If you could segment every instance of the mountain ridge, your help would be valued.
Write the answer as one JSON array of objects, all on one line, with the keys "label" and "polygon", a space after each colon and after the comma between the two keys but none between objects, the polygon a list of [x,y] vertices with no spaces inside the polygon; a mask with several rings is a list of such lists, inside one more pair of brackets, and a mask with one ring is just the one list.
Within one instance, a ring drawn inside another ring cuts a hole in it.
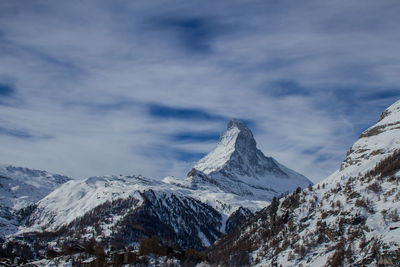
[{"label": "mountain ridge", "polygon": [[1,164],[0,169],[0,237],[15,232],[20,224],[20,219],[18,214],[25,208],[34,204],[62,184],[72,179],[69,177],[57,174],[52,174],[45,171],[12,166]]},{"label": "mountain ridge", "polygon": [[[400,202],[400,100],[383,112],[377,123],[364,131],[350,149],[338,170],[324,180],[302,190],[298,186],[292,193],[275,186],[274,182],[296,181],[295,172],[284,166],[271,157],[267,157],[258,149],[251,131],[240,121],[232,120],[218,142],[217,147],[196,164],[184,179],[167,177],[160,181],[138,176],[103,176],[69,181],[39,201],[28,215],[26,226],[11,238],[23,240],[28,243],[43,238],[37,247],[43,250],[49,243],[64,247],[78,240],[95,240],[102,243],[123,248],[137,246],[140,239],[154,235],[159,236],[162,242],[172,242],[182,248],[205,249],[212,264],[223,266],[338,266],[395,266],[400,264]],[[270,177],[276,175],[275,180]]]}]

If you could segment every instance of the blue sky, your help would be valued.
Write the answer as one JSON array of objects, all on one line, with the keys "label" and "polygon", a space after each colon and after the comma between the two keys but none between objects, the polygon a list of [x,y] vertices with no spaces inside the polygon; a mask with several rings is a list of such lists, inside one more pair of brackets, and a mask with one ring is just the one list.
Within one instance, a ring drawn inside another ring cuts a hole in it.
[{"label": "blue sky", "polygon": [[396,1],[219,1],[112,1],[6,1],[0,2],[0,162],[57,172],[77,178],[107,174],[140,174],[155,178],[171,175],[183,177],[193,163],[215,147],[219,134],[223,132],[230,118],[242,118],[253,131],[259,147],[263,152],[315,181],[321,180],[337,169],[346,152],[362,131],[376,122],[381,111],[400,98],[400,30],[400,2]]}]

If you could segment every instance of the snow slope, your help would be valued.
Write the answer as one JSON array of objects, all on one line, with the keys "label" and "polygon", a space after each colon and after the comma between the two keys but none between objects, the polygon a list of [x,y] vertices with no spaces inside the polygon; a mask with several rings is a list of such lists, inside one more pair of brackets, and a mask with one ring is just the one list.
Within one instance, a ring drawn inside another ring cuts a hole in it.
[{"label": "snow slope", "polygon": [[381,116],[377,124],[369,128],[361,134],[359,139],[351,148],[348,152],[345,159],[338,170],[329,177],[327,178],[326,182],[337,179],[339,177],[343,176],[347,177],[362,174],[374,167],[377,163],[396,150],[400,148],[400,100],[399,100],[384,111]]},{"label": "snow slope", "polygon": [[[226,193],[217,188],[191,188],[182,184],[177,185],[172,182],[175,178],[168,177],[162,181],[153,180],[148,178],[132,176],[103,176],[101,177],[93,177],[83,180],[71,180],[55,190],[37,203],[37,207],[29,218],[27,226],[21,227],[17,235],[38,231],[56,231],[63,227],[67,226],[91,213],[103,205],[109,207],[109,203],[134,199],[128,212],[141,209],[145,204],[143,195],[150,191],[163,203],[163,209],[168,209],[170,214],[174,214],[181,204],[188,201],[194,204],[185,208],[184,217],[192,216],[194,220],[198,220],[198,225],[206,224],[207,220],[203,222],[198,219],[203,216],[199,211],[206,209],[215,214],[212,232],[219,232],[212,237],[199,231],[203,245],[211,245],[219,235],[225,231],[225,225],[232,213],[242,207],[253,212],[259,210],[267,205],[268,201],[261,201],[249,200],[244,197],[230,193]],[[111,222],[102,226],[102,232],[99,236],[107,237],[111,235],[112,228],[125,218],[128,211],[124,213],[111,215]],[[168,224],[182,226],[182,221],[177,214],[175,223],[170,219],[164,221]],[[84,232],[89,233],[93,227],[88,223]],[[166,202],[165,198],[172,200]],[[158,206],[155,211],[160,211]]]},{"label": "snow slope", "polygon": [[181,179],[170,176],[163,179],[165,183],[176,186],[184,194],[191,197],[196,199],[212,207],[218,211],[223,215],[223,218],[227,219],[231,214],[241,207],[248,209],[253,213],[261,209],[270,203],[266,198],[254,199],[247,196],[242,196],[234,193],[226,192],[218,187],[217,187],[212,183],[204,183],[204,181],[199,184],[195,184],[191,179]]},{"label": "snow slope", "polygon": [[31,169],[4,165],[0,165],[0,235],[2,236],[16,231],[19,223],[16,217],[16,212],[19,210],[37,202],[56,188],[67,181],[71,180],[71,178],[56,174],[51,174],[45,171]]},{"label": "snow slope", "polygon": [[30,219],[36,224],[24,230],[38,230],[44,227],[48,230],[54,230],[64,224],[68,224],[75,219],[84,215],[91,210],[107,201],[112,201],[117,199],[126,198],[133,196],[139,191],[143,191],[151,188],[154,190],[163,190],[167,191],[168,189],[165,185],[159,182],[142,177],[128,176],[103,176],[99,177],[92,177],[82,180],[72,180],[55,190],[38,202],[37,209]]},{"label": "snow slope", "polygon": [[33,232],[45,230],[51,232],[58,231],[56,238],[79,240],[83,237],[109,241],[113,239],[118,239],[127,246],[136,243],[143,237],[155,235],[174,241],[178,245],[200,249],[213,243],[221,234],[220,230],[223,220],[221,214],[208,205],[188,196],[181,188],[163,182],[135,176],[104,176],[102,177],[93,177],[83,180],[74,180],[68,182],[38,202],[37,207],[29,218],[27,226],[20,229],[17,235],[28,235]]}]

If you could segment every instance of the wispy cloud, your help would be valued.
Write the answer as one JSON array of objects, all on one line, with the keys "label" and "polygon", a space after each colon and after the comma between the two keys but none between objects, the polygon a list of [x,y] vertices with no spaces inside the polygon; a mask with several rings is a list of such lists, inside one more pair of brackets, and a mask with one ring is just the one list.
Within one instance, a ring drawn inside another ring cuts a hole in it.
[{"label": "wispy cloud", "polygon": [[36,137],[27,131],[16,129],[11,129],[5,128],[0,126],[0,134],[3,135],[13,136],[14,137],[24,139],[32,139]]},{"label": "wispy cloud", "polygon": [[286,79],[288,80],[283,79],[283,80],[274,81],[270,83],[265,85],[264,89],[269,95],[277,97],[294,96],[298,95],[299,96],[308,96],[312,93],[311,92],[310,88],[307,88],[300,85],[297,81],[291,80]]},{"label": "wispy cloud", "polygon": [[[274,1],[232,1],[228,3],[211,1],[187,2],[66,1],[62,3],[1,1],[0,8],[0,110],[2,122],[0,132],[0,161],[55,171],[79,177],[112,173],[139,173],[158,178],[171,174],[182,177],[193,162],[213,148],[229,119],[233,117],[243,119],[253,130],[259,146],[265,153],[317,181],[333,172],[344,157],[346,151],[362,131],[376,121],[381,111],[400,97],[400,54],[398,50],[400,35],[398,31],[400,4],[395,1],[321,2],[317,1],[290,2]],[[49,136],[53,138],[29,138],[29,136]]]}]

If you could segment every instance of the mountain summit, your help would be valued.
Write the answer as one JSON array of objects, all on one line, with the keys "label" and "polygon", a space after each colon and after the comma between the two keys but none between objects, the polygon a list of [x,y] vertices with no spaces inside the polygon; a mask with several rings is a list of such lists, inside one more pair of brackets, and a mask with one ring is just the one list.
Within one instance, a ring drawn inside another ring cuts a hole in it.
[{"label": "mountain summit", "polygon": [[[199,161],[193,168],[200,171],[204,172],[205,174],[209,174],[215,171],[219,171],[228,167],[233,168],[242,168],[236,164],[233,166],[228,166],[228,164],[237,163],[233,161],[241,160],[245,162],[250,160],[255,161],[257,152],[256,144],[252,132],[240,121],[236,119],[232,119],[228,124],[226,132],[222,134],[216,148],[206,156]],[[239,171],[244,174],[244,170]]]},{"label": "mountain summit", "polygon": [[250,129],[242,122],[236,119],[232,119],[228,124],[227,129],[221,136],[216,148],[194,165],[193,169],[188,174],[188,178],[192,180],[192,183],[197,184],[201,181],[211,183],[215,185],[226,192],[232,193],[243,196],[252,196],[258,199],[267,199],[271,200],[273,196],[286,191],[295,189],[299,186],[304,187],[313,183],[302,175],[282,165],[271,157],[266,157],[257,147],[256,142]]}]

